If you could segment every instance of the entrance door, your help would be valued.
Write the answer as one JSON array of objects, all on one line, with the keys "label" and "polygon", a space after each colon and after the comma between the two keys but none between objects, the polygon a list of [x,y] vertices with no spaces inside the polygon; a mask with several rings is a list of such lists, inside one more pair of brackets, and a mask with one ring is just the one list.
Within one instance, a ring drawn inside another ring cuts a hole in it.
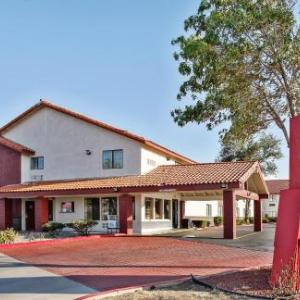
[{"label": "entrance door", "polygon": [[31,230],[35,230],[35,205],[34,201],[27,201],[25,202],[25,206],[26,224],[26,230],[31,231]]},{"label": "entrance door", "polygon": [[178,200],[174,199],[172,201],[172,222],[173,228],[178,228]]}]

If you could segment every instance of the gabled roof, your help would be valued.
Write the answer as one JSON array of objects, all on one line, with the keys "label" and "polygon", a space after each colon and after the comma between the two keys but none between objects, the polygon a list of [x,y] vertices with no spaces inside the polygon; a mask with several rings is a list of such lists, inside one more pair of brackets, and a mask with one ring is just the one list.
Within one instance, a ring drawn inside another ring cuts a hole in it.
[{"label": "gabled roof", "polygon": [[194,163],[196,162],[182,155],[164,147],[150,140],[148,140],[143,137],[136,135],[125,130],[120,129],[107,124],[100,121],[96,120],[62,107],[56,105],[45,100],[41,100],[37,104],[33,106],[2,127],[0,130],[0,135],[4,133],[11,128],[32,114],[41,109],[46,107],[75,118],[96,126],[100,127],[123,136],[139,142],[145,146],[155,151],[162,153],[167,156],[171,157],[175,159],[181,163]]},{"label": "gabled roof", "polygon": [[34,155],[35,153],[35,151],[27,147],[15,142],[4,137],[0,136],[0,145],[2,145],[13,150],[21,153],[27,155]]},{"label": "gabled roof", "polygon": [[[57,181],[37,182],[25,184],[8,185],[0,188],[0,197],[36,195],[55,195],[95,193],[129,192],[165,191],[172,189],[181,190],[200,190],[219,189],[224,188],[223,185],[227,184],[229,188],[243,188],[244,184],[251,175],[261,172],[258,162],[230,162],[228,163],[218,163],[160,166],[145,175],[133,176],[124,176],[109,178],[85,179]],[[268,191],[267,187],[261,189],[260,193],[267,195]],[[263,178],[260,179],[264,182]]]},{"label": "gabled roof", "polygon": [[277,180],[268,180],[266,181],[270,194],[280,194],[280,191],[283,190],[288,189],[289,187],[289,180],[287,179],[279,179]]}]

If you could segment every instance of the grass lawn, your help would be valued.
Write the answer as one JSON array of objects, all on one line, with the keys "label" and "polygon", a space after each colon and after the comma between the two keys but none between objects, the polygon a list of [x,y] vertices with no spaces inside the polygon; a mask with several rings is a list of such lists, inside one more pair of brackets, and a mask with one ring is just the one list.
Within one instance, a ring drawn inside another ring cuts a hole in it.
[{"label": "grass lawn", "polygon": [[221,293],[217,291],[212,291],[192,282],[192,279],[185,282],[177,285],[158,288],[150,291],[146,290],[138,291],[131,293],[107,297],[103,298],[106,300],[143,300],[147,299],[156,300],[178,300],[187,299],[192,300],[205,299],[219,299],[223,300],[240,299],[253,299],[255,298],[245,297]]}]

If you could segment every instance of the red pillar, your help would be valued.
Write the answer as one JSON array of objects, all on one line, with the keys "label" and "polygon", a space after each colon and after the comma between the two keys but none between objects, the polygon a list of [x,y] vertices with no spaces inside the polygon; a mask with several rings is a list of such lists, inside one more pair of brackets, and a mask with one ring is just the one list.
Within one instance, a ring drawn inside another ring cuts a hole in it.
[{"label": "red pillar", "polygon": [[0,199],[0,230],[2,230],[6,228],[6,224],[5,209],[5,199]]},{"label": "red pillar", "polygon": [[300,189],[300,140],[299,136],[300,130],[300,115],[290,120],[290,189]]},{"label": "red pillar", "polygon": [[133,228],[132,209],[132,196],[128,195],[129,194],[124,194],[119,197],[119,215],[120,229],[120,233],[128,234],[132,234],[133,232]]},{"label": "red pillar", "polygon": [[224,238],[227,239],[235,239],[236,237],[236,199],[234,191],[230,190],[224,190],[223,193],[223,215],[224,221],[223,219],[224,225]]},{"label": "red pillar", "polygon": [[43,197],[41,197],[35,201],[35,230],[37,231],[41,231],[42,229],[42,225],[48,222],[48,199]]},{"label": "red pillar", "polygon": [[262,205],[261,196],[259,200],[254,200],[254,231],[257,232],[261,232],[262,230]]}]

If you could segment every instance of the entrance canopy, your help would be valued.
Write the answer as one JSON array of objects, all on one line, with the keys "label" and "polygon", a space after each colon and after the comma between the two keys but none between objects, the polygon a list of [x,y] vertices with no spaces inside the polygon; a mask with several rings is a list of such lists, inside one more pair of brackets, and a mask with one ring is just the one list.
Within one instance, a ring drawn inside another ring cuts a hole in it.
[{"label": "entrance canopy", "polygon": [[259,163],[254,161],[244,162],[212,163],[181,165],[168,165],[160,166],[144,175],[123,176],[110,178],[84,179],[34,182],[4,186],[0,188],[0,198],[16,198],[71,195],[105,194],[110,193],[126,194],[129,193],[164,192],[179,192],[183,195],[192,195],[196,192],[201,194],[202,191],[208,191],[212,192],[221,199],[224,190],[235,190],[237,197],[248,198],[258,201],[259,195],[268,195],[268,188],[263,177]]}]

